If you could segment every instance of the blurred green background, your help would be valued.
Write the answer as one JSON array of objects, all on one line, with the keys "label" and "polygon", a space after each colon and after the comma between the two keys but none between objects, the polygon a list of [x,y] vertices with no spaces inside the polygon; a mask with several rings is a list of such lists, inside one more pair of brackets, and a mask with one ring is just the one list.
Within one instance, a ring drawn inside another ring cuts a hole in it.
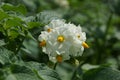
[{"label": "blurred green background", "polygon": [[[78,61],[82,62],[80,63],[82,64],[86,64],[86,63],[94,65],[105,65],[103,64],[109,65],[114,68],[119,69],[120,69],[120,0],[1,0],[0,3],[1,5],[4,1],[4,3],[9,3],[14,5],[15,6],[22,4],[26,6],[27,12],[25,16],[28,17],[28,22],[31,18],[35,17],[33,20],[39,21],[46,24],[47,23],[54,18],[56,18],[65,19],[67,23],[68,22],[74,23],[74,24],[83,26],[82,27],[84,32],[86,32],[87,36],[87,41],[85,41],[89,44],[90,48],[89,49],[85,49],[85,51],[82,57],[77,57]],[[37,45],[37,41],[35,41],[33,40],[35,39],[37,40],[41,30],[43,30],[43,28],[39,27],[35,27],[29,30],[34,38],[34,39],[31,39],[32,38],[25,39],[24,43],[23,44],[23,49],[22,47],[20,52],[19,52],[23,59],[29,61],[34,60],[40,62],[47,63],[48,59],[47,55],[43,54],[42,53],[38,47]],[[3,34],[1,32],[0,35],[2,39]],[[39,15],[41,15],[44,17],[39,17]]]}]

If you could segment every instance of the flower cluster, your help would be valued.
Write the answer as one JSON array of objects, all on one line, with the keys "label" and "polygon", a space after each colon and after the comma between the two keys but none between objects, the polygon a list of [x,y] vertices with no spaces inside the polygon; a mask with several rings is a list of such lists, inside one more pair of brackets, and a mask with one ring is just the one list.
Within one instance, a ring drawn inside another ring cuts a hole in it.
[{"label": "flower cluster", "polygon": [[86,39],[86,35],[84,31],[83,33],[82,30],[80,26],[76,26],[73,24],[69,23],[65,23],[65,21],[61,20],[52,20],[49,24],[44,27],[44,30],[46,31],[42,31],[38,38],[40,42],[40,46],[41,46],[44,53],[48,54],[49,58],[52,62],[61,62],[65,60],[67,60],[71,57],[69,56],[81,56],[84,50],[84,48],[88,48],[89,46],[85,43]]}]

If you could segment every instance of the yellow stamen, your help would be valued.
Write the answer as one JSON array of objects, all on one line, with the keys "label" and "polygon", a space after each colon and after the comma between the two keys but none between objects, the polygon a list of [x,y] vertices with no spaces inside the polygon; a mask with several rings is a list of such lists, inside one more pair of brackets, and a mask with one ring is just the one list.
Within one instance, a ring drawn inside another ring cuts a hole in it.
[{"label": "yellow stamen", "polygon": [[60,62],[61,63],[63,59],[62,56],[63,55],[57,55],[56,58],[57,62]]},{"label": "yellow stamen", "polygon": [[42,47],[46,46],[46,41],[44,40],[40,42],[40,47]]},{"label": "yellow stamen", "polygon": [[49,28],[46,30],[49,32],[51,32],[51,29]]},{"label": "yellow stamen", "polygon": [[84,42],[83,41],[82,46],[85,48],[89,48],[88,44]]},{"label": "yellow stamen", "polygon": [[62,36],[58,36],[57,41],[59,42],[63,42],[64,41],[64,37]]},{"label": "yellow stamen", "polygon": [[76,36],[79,38],[80,38],[80,35]]}]

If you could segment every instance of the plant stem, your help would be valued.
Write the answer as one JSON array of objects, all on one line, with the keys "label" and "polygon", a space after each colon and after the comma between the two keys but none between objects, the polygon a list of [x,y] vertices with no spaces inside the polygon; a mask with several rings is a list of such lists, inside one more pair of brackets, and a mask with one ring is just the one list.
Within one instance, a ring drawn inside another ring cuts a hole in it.
[{"label": "plant stem", "polygon": [[53,69],[55,70],[58,63],[57,61],[54,65]]},{"label": "plant stem", "polygon": [[110,26],[113,14],[113,13],[112,11],[109,17],[106,25],[107,25],[106,28],[105,33],[104,36],[105,34],[104,38],[105,44],[106,42],[108,33],[109,33]]},{"label": "plant stem", "polygon": [[97,58],[97,62],[98,64],[101,63],[101,59],[103,59],[103,55],[106,53],[105,48],[106,48],[107,36],[109,32],[111,26],[111,22],[113,14],[113,13],[112,11],[109,17],[107,22],[105,31],[103,40],[103,44],[99,46],[101,46],[101,49],[99,49],[99,53]]},{"label": "plant stem", "polygon": [[[81,69],[82,64],[80,64],[77,68],[75,68],[74,72],[73,72],[73,75],[72,75],[71,80],[75,80],[75,79],[78,79],[78,77],[79,77],[79,80],[84,80],[82,79],[82,69]],[[79,72],[79,76],[77,76],[78,72]],[[79,70],[79,71],[78,71]],[[81,71],[81,72],[80,72]]]},{"label": "plant stem", "polygon": [[22,45],[24,40],[25,40],[25,37],[24,37],[21,42],[16,51],[16,55],[18,53]]}]

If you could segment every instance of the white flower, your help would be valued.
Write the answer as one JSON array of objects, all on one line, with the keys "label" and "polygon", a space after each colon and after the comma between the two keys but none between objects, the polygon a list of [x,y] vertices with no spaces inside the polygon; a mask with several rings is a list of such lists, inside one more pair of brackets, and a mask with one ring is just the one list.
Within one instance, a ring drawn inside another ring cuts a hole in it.
[{"label": "white flower", "polygon": [[47,40],[48,36],[48,32],[44,31],[41,31],[41,33],[38,38],[39,41],[46,40]]},{"label": "white flower", "polygon": [[45,31],[41,32],[41,33],[38,39],[40,41],[40,45],[43,49],[43,52],[47,54],[48,54],[49,58],[52,62],[61,62],[65,60],[67,60],[70,58],[70,54],[72,56],[81,56],[84,50],[84,46],[86,48],[90,47],[85,43],[86,39],[86,35],[84,31],[83,33],[82,30],[80,26],[75,26],[74,24],[68,23],[68,24],[61,20],[52,20],[49,24],[45,26]]}]

